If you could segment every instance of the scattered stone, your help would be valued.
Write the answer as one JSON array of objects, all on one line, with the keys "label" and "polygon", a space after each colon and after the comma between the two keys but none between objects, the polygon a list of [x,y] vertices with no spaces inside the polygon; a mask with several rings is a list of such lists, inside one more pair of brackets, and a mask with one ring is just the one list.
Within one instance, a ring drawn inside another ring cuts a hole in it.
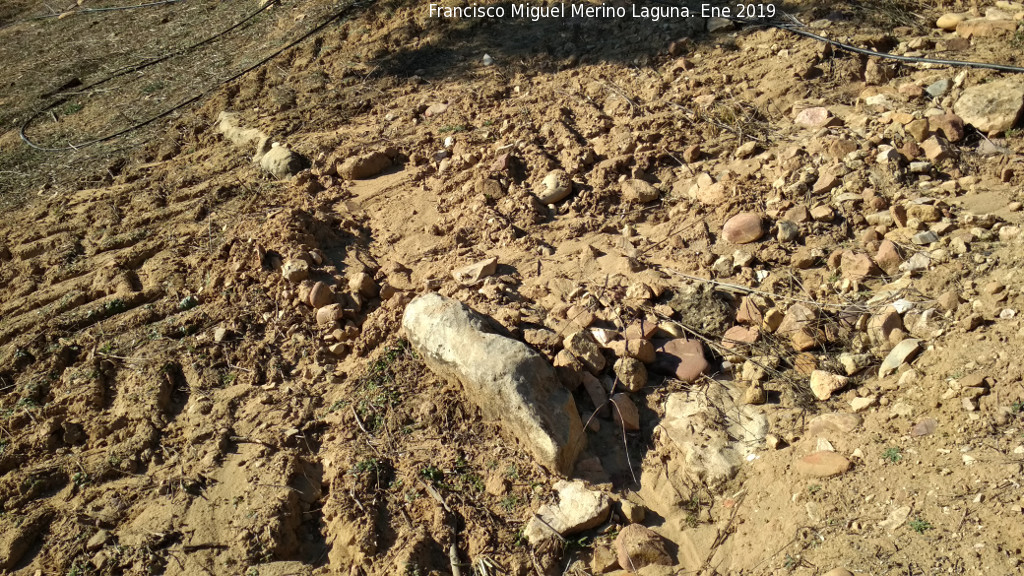
[{"label": "scattered stone", "polygon": [[527,524],[523,533],[529,542],[535,546],[545,540],[554,536],[553,532],[560,536],[567,536],[595,528],[607,520],[611,511],[611,503],[606,493],[588,489],[583,481],[577,480],[572,481],[560,480],[553,485],[557,498],[557,503],[542,505]]},{"label": "scattered stone", "polygon": [[948,32],[952,32],[956,31],[958,25],[968,17],[964,14],[948,13],[938,18],[935,26]]},{"label": "scattered stone", "polygon": [[622,500],[620,503],[620,511],[624,520],[631,524],[636,523],[643,522],[646,516],[646,509],[642,506],[634,503],[628,500]]},{"label": "scattered stone", "polygon": [[497,270],[497,258],[493,257],[455,269],[452,273],[453,278],[462,285],[467,286],[471,286],[476,284],[485,278],[493,275]]},{"label": "scattered stone", "polygon": [[1024,81],[1016,77],[1007,77],[968,88],[954,105],[954,111],[967,123],[972,125],[983,133],[997,133],[1006,131],[1015,125],[1024,107]]},{"label": "scattered stone", "polygon": [[378,295],[380,291],[380,287],[369,274],[362,272],[353,275],[349,280],[348,285],[351,292],[363,295],[368,298],[372,298]]},{"label": "scattered stone", "polygon": [[624,570],[634,572],[646,566],[653,565],[661,565],[670,566],[674,563],[667,551],[661,537],[648,528],[640,524],[631,524],[621,530],[615,540],[615,544],[619,565]]},{"label": "scattered stone", "polygon": [[937,420],[930,418],[925,418],[913,426],[909,435],[917,437],[929,435],[934,433],[938,426]]},{"label": "scattered stone", "polygon": [[898,272],[900,264],[903,264],[903,259],[896,244],[888,239],[884,239],[880,244],[875,257],[875,261],[880,268],[887,274],[891,276]]},{"label": "scattered stone", "polygon": [[447,378],[461,382],[470,400],[479,407],[485,418],[498,421],[507,433],[526,445],[540,464],[562,474],[569,475],[586,440],[572,394],[559,384],[553,368],[541,356],[519,341],[500,335],[494,327],[493,321],[473,311],[461,303],[435,293],[427,293],[416,298],[406,306],[402,324],[410,342],[431,370]]},{"label": "scattered stone", "polygon": [[938,241],[939,239],[936,233],[930,229],[916,233],[912,238],[912,242],[918,245],[928,245]]},{"label": "scattered stone", "polygon": [[777,231],[776,238],[778,241],[783,243],[792,242],[798,239],[800,235],[800,230],[797,224],[788,220],[781,220],[776,223]]},{"label": "scattered stone", "polygon": [[617,425],[621,426],[627,431],[640,431],[639,412],[636,406],[626,393],[619,393],[611,396],[612,412],[614,421]]},{"label": "scattered stone", "polygon": [[852,251],[844,251],[841,256],[840,265],[840,270],[843,277],[850,280],[857,281],[861,281],[879,273],[878,269],[874,262],[865,254],[859,254]]},{"label": "scattered stone", "polygon": [[598,415],[606,418],[610,412],[610,407],[607,405],[608,399],[607,391],[598,379],[593,375],[588,372],[584,372],[580,375],[580,379],[593,404]]},{"label": "scattered stone", "polygon": [[794,121],[795,125],[811,128],[818,128],[842,125],[842,121],[834,116],[827,108],[821,107],[813,107],[804,109],[798,113]]},{"label": "scattered stone", "polygon": [[924,91],[933,99],[937,99],[942,97],[949,91],[952,86],[952,82],[951,79],[943,78],[929,85]]},{"label": "scattered stone", "polygon": [[625,357],[617,360],[614,365],[614,371],[618,379],[627,390],[631,392],[637,392],[647,385],[648,377],[646,366],[640,360],[629,357]]},{"label": "scattered stone", "polygon": [[392,165],[391,159],[387,154],[378,151],[348,158],[337,168],[338,174],[343,178],[349,180],[358,180],[371,178],[381,173]]},{"label": "scattered stone", "polygon": [[659,326],[656,321],[642,319],[634,322],[627,327],[623,333],[624,338],[628,340],[641,339],[649,339],[653,337],[658,330]]},{"label": "scattered stone", "polygon": [[793,367],[798,374],[805,376],[810,376],[818,367],[818,359],[814,354],[807,352],[802,352],[797,354],[793,361]]},{"label": "scattered stone", "polygon": [[911,511],[911,506],[904,506],[895,509],[890,513],[886,520],[879,522],[879,528],[886,530],[893,530],[905,524],[909,518]]},{"label": "scattered stone", "polygon": [[921,352],[920,340],[916,339],[908,338],[896,345],[883,361],[879,369],[879,377],[882,378],[895,371],[903,364],[913,359],[917,354]]},{"label": "scattered stone", "polygon": [[767,402],[767,394],[762,384],[755,382],[748,387],[744,392],[743,403],[751,405],[761,405]]},{"label": "scattered stone", "polygon": [[866,410],[878,404],[878,397],[873,395],[872,396],[862,397],[857,397],[850,401],[851,408],[855,414]]},{"label": "scattered stone", "polygon": [[234,335],[233,331],[226,328],[220,327],[214,330],[214,342],[221,343],[233,337]]},{"label": "scattered stone", "polygon": [[839,355],[838,360],[842,366],[844,371],[847,376],[852,376],[871,365],[873,361],[873,357],[868,354],[863,354],[843,353]]},{"label": "scattered stone", "polygon": [[448,105],[444,103],[439,102],[429,105],[423,113],[423,116],[428,118],[440,115],[447,111]]},{"label": "scattered stone", "polygon": [[659,191],[652,185],[644,180],[634,179],[630,179],[622,183],[621,192],[623,201],[628,202],[644,204],[652,202],[659,198]]},{"label": "scattered stone", "polygon": [[823,414],[812,419],[808,426],[808,432],[810,436],[828,435],[833,433],[842,434],[849,434],[858,428],[863,423],[863,418],[855,414],[839,412]]},{"label": "scattered stone", "polygon": [[736,215],[729,219],[725,224],[723,228],[723,237],[727,242],[737,244],[743,244],[753,242],[761,238],[764,233],[764,229],[761,216],[755,213],[749,212],[744,212]]},{"label": "scattered stone", "polygon": [[301,282],[309,277],[309,265],[306,261],[296,259],[286,261],[282,267],[282,276],[291,283],[297,283]]},{"label": "scattered stone", "polygon": [[824,205],[813,207],[810,212],[812,219],[819,222],[830,222],[835,216],[834,210],[830,206]]},{"label": "scattered stone", "polygon": [[316,312],[316,318],[318,326],[323,327],[333,328],[337,322],[343,315],[343,307],[339,304],[329,304],[319,308]]},{"label": "scattered stone", "polygon": [[322,281],[318,281],[312,287],[309,294],[309,302],[312,307],[316,308],[320,308],[334,302],[334,295],[330,287]]},{"label": "scattered stone", "polygon": [[621,352],[618,347],[614,348],[618,357],[630,357],[635,358],[646,364],[654,362],[656,358],[656,352],[655,347],[651,341],[644,339],[631,339],[617,344],[621,345]]},{"label": "scattered stone", "polygon": [[852,465],[850,461],[844,457],[832,451],[820,451],[809,454],[797,461],[795,468],[798,473],[809,476],[824,478],[843,474],[849,470]]},{"label": "scattered stone", "polygon": [[573,184],[570,178],[566,172],[562,170],[553,170],[546,175],[542,182],[543,189],[537,194],[539,201],[544,204],[555,204],[567,198],[572,193]]},{"label": "scattered stone", "polygon": [[950,111],[945,114],[938,116],[933,116],[929,118],[929,127],[932,132],[941,132],[949,142],[958,142],[964,138],[965,134],[965,125],[963,120],[958,116]]},{"label": "scattered stone", "polygon": [[881,312],[872,316],[868,323],[868,337],[875,345],[882,345],[888,343],[890,336],[894,331],[903,329],[904,325],[902,317],[891,305]]},{"label": "scattered stone", "polygon": [[693,382],[705,372],[709,365],[704,356],[702,343],[698,340],[678,339],[673,339],[665,342],[657,348],[657,353],[653,366],[654,370],[672,375],[679,380],[686,383]]},{"label": "scattered stone", "polygon": [[776,332],[780,336],[789,338],[794,348],[798,351],[805,351],[817,346],[817,331],[814,326],[818,315],[813,309],[803,304],[798,303],[790,306]]},{"label": "scattered stone", "polygon": [[820,400],[828,400],[832,394],[845,387],[849,383],[849,378],[844,376],[838,375],[822,370],[814,370],[810,377],[810,387],[815,396]]},{"label": "scattered stone", "polygon": [[271,149],[261,157],[260,162],[261,168],[276,178],[282,180],[293,176],[308,167],[309,163],[307,159],[284,146],[274,143]]},{"label": "scattered stone", "polygon": [[932,136],[921,143],[921,147],[924,152],[927,159],[932,162],[940,162],[954,157],[945,140],[936,136]]},{"label": "scattered stone", "polygon": [[956,33],[964,38],[981,37],[990,37],[1013,34],[1017,29],[1017,22],[1011,19],[1001,19],[975,18],[962,21],[957,26]]},{"label": "scattered stone", "polygon": [[580,360],[587,369],[593,374],[597,375],[604,369],[606,362],[598,344],[589,331],[580,331],[572,334],[565,339],[563,343],[564,349]]}]

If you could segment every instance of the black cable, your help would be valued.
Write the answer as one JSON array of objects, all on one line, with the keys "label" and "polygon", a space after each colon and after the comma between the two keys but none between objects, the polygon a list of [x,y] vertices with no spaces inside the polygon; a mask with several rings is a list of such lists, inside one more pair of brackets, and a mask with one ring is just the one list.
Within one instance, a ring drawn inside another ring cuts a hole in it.
[{"label": "black cable", "polygon": [[[232,77],[219,83],[214,87],[167,110],[142,122],[112,134],[79,144],[71,144],[58,148],[41,146],[32,141],[26,134],[27,129],[37,120],[57,105],[66,101],[69,95],[84,93],[114,79],[149,67],[186,53],[211,42],[242,26],[260,14],[278,3],[278,0],[272,0],[243,19],[216,33],[195,43],[159,57],[149,59],[121,69],[108,76],[72,92],[62,92],[63,97],[42,108],[23,122],[18,132],[23,142],[37,150],[51,152],[76,150],[113,139],[146,126],[200,99],[222,85],[232,81],[268,61],[288,48],[307,38],[308,34],[292,44],[276,52],[268,58]],[[329,21],[324,23],[314,31],[326,25]]]},{"label": "black cable", "polygon": [[1024,67],[968,61],[927,58],[895,55],[857,47],[847,44],[797,28],[788,24],[776,24],[768,23],[769,26],[818,41],[849,52],[867,56],[903,62],[933,64],[954,67],[962,67],[982,69],[988,69],[1012,73],[1024,73]]},{"label": "black cable", "polygon": [[[848,52],[884,59],[912,63],[933,64],[954,67],[963,67],[994,70],[1012,73],[1024,73],[1024,67],[968,61],[927,58],[895,55],[854,46],[803,30],[803,26],[796,18],[784,13],[789,19],[790,23],[780,23],[776,21],[733,17],[728,17],[729,20],[742,24],[761,25],[785,31],[824,43]],[[652,0],[656,3],[673,7],[682,7],[668,0]]]}]

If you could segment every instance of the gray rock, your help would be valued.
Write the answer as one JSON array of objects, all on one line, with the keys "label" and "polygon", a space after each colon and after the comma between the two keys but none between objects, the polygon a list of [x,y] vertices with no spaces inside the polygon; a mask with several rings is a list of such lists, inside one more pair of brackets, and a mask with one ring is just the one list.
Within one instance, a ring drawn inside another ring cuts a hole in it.
[{"label": "gray rock", "polygon": [[563,343],[564,349],[568,351],[581,361],[590,372],[596,375],[600,373],[605,367],[606,361],[596,341],[589,332],[576,332],[567,337]]},{"label": "gray rock", "polygon": [[927,87],[925,91],[931,98],[936,99],[940,98],[948,92],[952,86],[952,80],[945,78],[935,82]]},{"label": "gray rock", "polygon": [[410,342],[431,370],[447,379],[461,382],[470,400],[479,407],[485,418],[498,422],[506,433],[524,444],[541,465],[564,475],[569,475],[586,441],[576,405],[571,394],[559,384],[554,368],[541,356],[523,343],[503,335],[497,324],[459,302],[434,293],[426,293],[409,302],[403,316],[403,326]]},{"label": "gray rock", "polygon": [[278,179],[286,179],[296,174],[310,165],[307,159],[284,146],[275,144],[260,160],[260,167]]},{"label": "gray rock", "polygon": [[1013,127],[1024,109],[1024,81],[1017,77],[1007,77],[966,89],[954,106],[954,110],[965,122],[974,126],[983,133],[1003,132]]},{"label": "gray rock", "polygon": [[597,527],[608,519],[612,507],[607,494],[597,491],[589,490],[583,482],[578,480],[572,481],[559,480],[554,486],[557,496],[557,503],[542,505],[528,523],[523,533],[531,544],[536,545],[551,537],[556,533],[561,536],[571,535]]},{"label": "gray rock", "polygon": [[889,374],[896,371],[902,364],[911,360],[921,351],[920,340],[916,339],[908,338],[896,345],[883,361],[879,369],[879,377],[884,377]]},{"label": "gray rock", "polygon": [[800,232],[799,226],[795,223],[788,220],[779,220],[777,223],[777,233],[776,238],[778,241],[783,243],[795,241],[799,238]]}]

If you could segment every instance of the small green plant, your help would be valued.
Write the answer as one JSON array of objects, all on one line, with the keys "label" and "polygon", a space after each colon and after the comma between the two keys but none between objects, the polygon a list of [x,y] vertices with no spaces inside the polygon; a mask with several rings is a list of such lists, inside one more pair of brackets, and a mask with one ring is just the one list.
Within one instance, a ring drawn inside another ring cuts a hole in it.
[{"label": "small green plant", "polygon": [[506,470],[505,476],[511,480],[519,480],[520,476],[517,464],[510,464]]},{"label": "small green plant", "polygon": [[1020,413],[1023,408],[1024,410],[1024,400],[1019,400],[1010,405],[1011,411],[1014,415]]},{"label": "small green plant", "polygon": [[[1007,139],[1014,139],[1019,137],[1024,136],[1024,129],[1017,128],[1013,128],[1006,131],[1005,135]],[[1024,48],[1024,41],[1022,41],[1022,48]],[[1024,32],[1020,33],[1024,35]]]},{"label": "small green plant", "polygon": [[502,499],[500,502],[500,506],[507,512],[511,512],[520,507],[521,501],[518,495],[514,494],[510,494]]},{"label": "small green plant", "polygon": [[919,517],[909,522],[908,525],[912,530],[922,535],[924,532],[932,529],[932,526],[929,522]]},{"label": "small green plant", "polygon": [[71,115],[76,113],[82,110],[84,106],[78,102],[70,102],[61,109],[62,115]]},{"label": "small green plant", "polygon": [[813,484],[807,487],[807,489],[809,494],[814,495],[821,491],[822,489],[822,485],[818,484]]},{"label": "small green plant", "polygon": [[460,124],[456,125],[447,125],[439,129],[439,132],[443,134],[448,133],[459,133],[468,130],[468,127],[465,125]]},{"label": "small green plant", "polygon": [[903,457],[902,453],[900,449],[896,447],[888,447],[882,454],[882,459],[888,463],[895,464],[901,461]]},{"label": "small green plant", "polygon": [[90,482],[90,478],[88,474],[84,472],[77,472],[72,475],[72,481],[76,486],[81,487],[85,486]]},{"label": "small green plant", "polygon": [[421,469],[420,474],[423,477],[433,483],[437,483],[442,481],[444,477],[444,472],[432,464]]},{"label": "small green plant", "polygon": [[0,440],[0,455],[4,454],[8,446],[8,441],[6,440]]},{"label": "small green plant", "polygon": [[195,307],[199,305],[199,300],[194,295],[190,295],[181,300],[179,304],[179,309],[182,311],[186,311]]},{"label": "small green plant", "polygon": [[359,474],[365,472],[377,472],[380,468],[380,463],[378,459],[374,458],[370,458],[361,461],[354,465],[350,470],[350,474]]},{"label": "small green plant", "polygon": [[1015,33],[1014,37],[1010,41],[1011,48],[1012,47],[1020,49],[1024,49],[1024,30],[1020,30]]},{"label": "small green plant", "polygon": [[245,576],[259,576],[259,572],[258,568],[254,567],[251,567],[246,571]]}]

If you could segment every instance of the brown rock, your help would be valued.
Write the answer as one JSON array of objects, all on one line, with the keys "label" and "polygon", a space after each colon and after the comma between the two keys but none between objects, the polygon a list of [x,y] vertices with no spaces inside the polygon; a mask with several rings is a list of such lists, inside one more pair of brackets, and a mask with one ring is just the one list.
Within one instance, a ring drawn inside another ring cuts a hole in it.
[{"label": "brown rock", "polygon": [[932,136],[923,142],[921,145],[927,159],[933,162],[943,161],[952,157],[952,152],[944,140],[936,136]]},{"label": "brown rock", "polygon": [[763,316],[755,303],[748,297],[744,297],[741,301],[736,314],[736,321],[739,323],[754,326],[760,326],[763,320]]},{"label": "brown rock", "polygon": [[816,370],[811,373],[810,380],[810,387],[815,396],[820,400],[828,400],[832,394],[845,387],[849,383],[849,378],[844,376],[838,375],[822,370]]},{"label": "brown rock", "polygon": [[653,565],[662,565],[669,566],[674,563],[668,554],[661,537],[648,528],[640,524],[631,524],[621,530],[615,540],[615,544],[619,565],[624,570],[635,572],[646,566]]},{"label": "brown rock", "polygon": [[930,124],[927,119],[917,119],[906,125],[905,130],[918,142],[922,142],[928,138],[929,134],[929,128]]},{"label": "brown rock", "polygon": [[879,267],[889,275],[893,275],[897,273],[900,265],[903,261],[896,244],[887,239],[881,242],[875,257],[875,260]]},{"label": "brown rock", "polygon": [[723,238],[728,242],[736,244],[743,244],[753,242],[761,238],[765,234],[764,225],[761,216],[755,213],[749,212],[743,212],[734,216],[727,221],[723,228]]},{"label": "brown rock", "polygon": [[848,471],[852,465],[846,458],[834,452],[828,451],[819,451],[808,455],[802,458],[797,462],[795,467],[797,472],[803,475],[817,477],[829,477],[839,475]]},{"label": "brown rock", "polygon": [[822,107],[814,107],[804,109],[798,113],[794,121],[795,125],[811,128],[817,128],[842,125],[842,120],[833,116],[831,112],[826,108]]},{"label": "brown rock", "polygon": [[343,178],[350,180],[366,179],[375,176],[386,169],[391,166],[391,160],[387,155],[382,152],[374,152],[346,159],[337,170],[339,175]]},{"label": "brown rock", "polygon": [[1006,35],[1010,35],[1017,31],[1017,22],[1013,20],[1003,19],[996,20],[984,18],[977,18],[962,21],[957,25],[956,30],[957,34],[964,38],[981,37],[990,37]]},{"label": "brown rock", "polygon": [[648,365],[656,359],[656,352],[655,347],[651,341],[644,339],[631,339],[624,342],[620,356],[635,358]]},{"label": "brown rock", "polygon": [[378,296],[380,292],[380,288],[370,275],[364,272],[359,272],[350,277],[348,285],[351,292],[359,294],[368,298],[372,298]]},{"label": "brown rock", "polygon": [[659,193],[657,189],[649,183],[643,180],[635,179],[630,179],[622,183],[621,192],[623,201],[644,204],[652,202],[659,198]]},{"label": "brown rock", "polygon": [[950,290],[940,295],[937,301],[939,305],[943,310],[950,311],[955,311],[959,306],[960,302],[960,298],[956,291]]},{"label": "brown rock", "polygon": [[843,253],[840,264],[842,276],[845,278],[856,281],[860,281],[874,275],[877,275],[879,271],[874,262],[866,254],[858,254],[851,251],[847,251]]},{"label": "brown rock", "polygon": [[700,145],[695,145],[689,146],[683,150],[683,160],[688,164],[696,162],[700,159],[702,155],[702,151]]},{"label": "brown rock", "polygon": [[793,305],[787,310],[786,314],[776,332],[781,337],[788,337],[796,350],[805,351],[817,345],[817,330],[815,326],[817,319],[817,313],[811,308],[803,304],[798,303]]},{"label": "brown rock", "polygon": [[612,407],[613,418],[616,424],[623,427],[627,431],[636,431],[640,430],[639,417],[638,409],[626,393],[619,393],[612,396],[610,400]]},{"label": "brown rock", "polygon": [[581,331],[573,334],[566,338],[563,343],[564,349],[570,352],[584,364],[590,372],[596,375],[604,369],[606,361],[597,343],[589,332],[585,331]]},{"label": "brown rock", "polygon": [[949,32],[956,31],[958,25],[968,17],[964,14],[947,13],[938,18],[935,26]]},{"label": "brown rock", "polygon": [[639,339],[651,339],[658,330],[658,323],[654,321],[646,319],[640,319],[627,326],[623,334],[624,338],[628,340]]},{"label": "brown rock", "polygon": [[646,367],[641,361],[635,358],[625,357],[617,360],[614,365],[614,371],[618,379],[627,390],[631,392],[637,392],[647,385],[648,375]]},{"label": "brown rock", "polygon": [[329,286],[322,282],[318,281],[313,286],[309,294],[309,303],[315,308],[320,308],[334,302],[334,297],[333,292]]},{"label": "brown rock", "polygon": [[963,120],[953,112],[947,112],[943,115],[939,116],[933,116],[928,119],[929,129],[933,132],[941,132],[949,142],[959,142],[965,136],[965,125]]},{"label": "brown rock", "polygon": [[452,273],[453,278],[461,284],[466,285],[472,285],[477,283],[485,278],[494,274],[497,270],[497,258],[493,257],[455,269]]},{"label": "brown rock", "polygon": [[583,385],[594,406],[598,416],[607,417],[610,409],[607,404],[608,396],[604,387],[598,379],[593,375],[587,372],[583,372],[580,376]]},{"label": "brown rock", "polygon": [[841,183],[841,179],[837,176],[828,171],[824,171],[819,176],[813,186],[813,194],[824,194],[830,192],[834,189]]},{"label": "brown rock", "polygon": [[731,350],[744,345],[751,345],[756,342],[760,334],[760,329],[757,327],[737,326],[733,326],[724,333],[722,340],[722,344],[723,348]]},{"label": "brown rock", "polygon": [[329,304],[318,309],[316,315],[317,324],[322,327],[333,327],[343,314],[343,310],[340,304]]},{"label": "brown rock", "polygon": [[698,340],[673,339],[665,342],[658,348],[653,368],[658,371],[670,374],[684,382],[692,382],[707,370],[709,365],[704,356],[702,344]]},{"label": "brown rock", "polygon": [[812,437],[834,434],[847,434],[857,429],[863,422],[863,418],[859,415],[840,412],[821,414],[813,418],[808,425],[808,434]]},{"label": "brown rock", "polygon": [[868,326],[868,335],[871,341],[877,345],[881,345],[888,342],[893,331],[898,330],[902,330],[904,326],[902,318],[898,312],[892,307],[891,306],[879,313],[874,315],[869,321]]}]

